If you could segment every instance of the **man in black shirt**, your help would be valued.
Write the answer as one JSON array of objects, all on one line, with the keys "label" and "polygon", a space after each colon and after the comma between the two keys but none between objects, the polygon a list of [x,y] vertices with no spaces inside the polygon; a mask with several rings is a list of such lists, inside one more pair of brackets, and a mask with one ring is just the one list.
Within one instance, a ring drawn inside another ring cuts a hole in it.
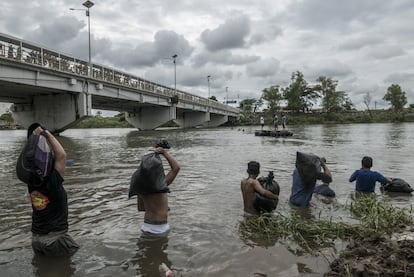
[{"label": "man in black shirt", "polygon": [[53,162],[49,172],[45,172],[41,182],[31,182],[27,183],[32,205],[32,247],[35,253],[42,254],[46,256],[71,256],[79,249],[79,245],[72,239],[68,233],[68,210],[67,195],[63,185],[64,180],[63,177],[66,171],[66,153],[62,146],[59,142],[48,130],[44,130],[38,123],[33,123],[28,129],[27,137],[35,135],[44,136],[48,145],[53,153],[53,159],[46,162]]}]

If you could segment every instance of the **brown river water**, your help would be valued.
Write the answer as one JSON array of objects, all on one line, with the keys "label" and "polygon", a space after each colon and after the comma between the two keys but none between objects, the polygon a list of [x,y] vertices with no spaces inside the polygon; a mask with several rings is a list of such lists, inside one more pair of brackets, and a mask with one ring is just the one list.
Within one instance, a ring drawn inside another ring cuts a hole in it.
[{"label": "brown river water", "polygon": [[[267,175],[268,170],[273,170],[281,189],[278,211],[288,213],[291,208],[288,203],[291,186],[291,175],[295,164],[296,151],[309,152],[326,157],[334,179],[331,186],[336,192],[337,198],[328,203],[314,196],[309,212],[312,216],[331,218],[339,221],[352,222],[348,207],[355,184],[347,181],[353,171],[359,168],[362,156],[368,155],[374,158],[374,169],[389,177],[399,177],[412,184],[414,180],[414,124],[373,124],[288,126],[294,135],[286,138],[258,137],[253,134],[259,126],[247,127],[179,130],[175,129],[142,132],[132,129],[73,129],[65,131],[59,138],[73,164],[68,167],[65,179],[65,187],[68,194],[70,234],[81,246],[80,250],[68,260],[56,261],[34,257],[31,247],[31,210],[26,187],[15,176],[15,163],[25,140],[26,130],[0,131],[0,186],[0,276],[160,276],[158,268],[162,262],[172,268],[176,276],[322,276],[335,256],[333,249],[324,249],[319,256],[291,251],[296,242],[276,241],[269,243],[247,240],[239,229],[239,223],[243,220],[240,180],[246,176],[247,161],[256,160],[262,164],[261,175]],[[171,186],[169,222],[172,228],[168,236],[162,239],[154,239],[143,236],[140,227],[143,222],[143,213],[137,213],[136,198],[128,199],[129,179],[139,163],[140,157],[148,152],[152,144],[159,138],[166,138],[172,146],[170,151],[177,159],[181,167],[179,175]],[[411,195],[393,195],[381,194],[378,185],[376,191],[380,199],[400,207],[410,209],[414,199]],[[343,249],[346,244],[338,242],[337,250]]]}]

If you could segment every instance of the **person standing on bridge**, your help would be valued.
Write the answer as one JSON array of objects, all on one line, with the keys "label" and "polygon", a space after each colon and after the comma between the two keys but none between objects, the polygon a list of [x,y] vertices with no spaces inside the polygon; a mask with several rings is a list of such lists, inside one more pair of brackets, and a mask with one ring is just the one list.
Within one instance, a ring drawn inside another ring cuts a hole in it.
[{"label": "person standing on bridge", "polygon": [[46,256],[63,257],[67,257],[72,255],[79,249],[79,245],[74,241],[68,233],[68,206],[67,195],[63,185],[66,168],[66,153],[64,149],[57,139],[49,131],[45,129],[38,123],[34,123],[28,128],[27,137],[28,141],[20,156],[16,166],[16,171],[18,178],[27,184],[32,206],[32,247],[35,253]]},{"label": "person standing on bridge", "polygon": [[[169,143],[165,140],[161,140],[155,145],[154,153],[150,153],[142,157],[140,166],[131,179],[131,185],[129,195],[130,196],[137,194],[137,205],[138,211],[145,211],[144,220],[144,225],[140,228],[144,233],[148,233],[160,235],[163,234],[167,234],[170,229],[168,222],[168,213],[169,209],[168,204],[168,198],[169,186],[175,179],[180,170],[180,166],[176,160],[168,151],[170,147]],[[166,159],[169,164],[170,168],[169,172],[165,175],[160,156],[161,155]]]}]

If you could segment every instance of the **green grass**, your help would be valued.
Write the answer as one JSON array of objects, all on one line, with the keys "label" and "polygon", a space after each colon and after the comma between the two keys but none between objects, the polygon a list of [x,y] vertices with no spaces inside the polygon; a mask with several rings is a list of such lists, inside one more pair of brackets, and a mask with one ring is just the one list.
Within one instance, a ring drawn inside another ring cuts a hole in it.
[{"label": "green grass", "polygon": [[368,236],[374,234],[389,234],[399,231],[402,227],[413,225],[412,210],[407,211],[387,205],[371,197],[360,197],[348,206],[351,214],[359,220],[359,224],[352,224],[322,218],[314,219],[305,218],[301,216],[293,209],[289,216],[278,213],[263,215],[255,217],[247,218],[240,222],[239,229],[242,239],[256,245],[265,246],[273,246],[277,241],[284,242],[294,241],[304,252],[313,253],[321,249],[334,246],[336,240],[349,240],[361,236]]}]

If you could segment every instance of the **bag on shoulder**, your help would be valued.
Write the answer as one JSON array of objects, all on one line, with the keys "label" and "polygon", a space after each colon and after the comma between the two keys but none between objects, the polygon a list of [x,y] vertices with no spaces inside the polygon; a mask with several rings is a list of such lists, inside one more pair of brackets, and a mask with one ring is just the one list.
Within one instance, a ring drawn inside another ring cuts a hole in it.
[{"label": "bag on shoulder", "polygon": [[161,159],[157,153],[150,153],[143,156],[140,164],[137,170],[133,173],[130,184],[129,194],[129,198],[135,195],[139,194],[143,195],[153,193],[159,193],[170,192],[166,180],[164,170]]},{"label": "bag on shoulder", "polygon": [[[258,193],[256,193],[256,195],[254,203],[254,208],[259,211],[264,212],[270,212],[276,209],[278,202],[278,200],[271,199],[264,196]],[[278,183],[274,180],[274,176],[272,171],[270,171],[267,177],[262,177],[258,178],[259,183],[263,186],[263,188],[270,191],[275,194],[279,195],[280,191],[280,187]]]},{"label": "bag on shoulder", "polygon": [[299,175],[304,183],[306,184],[311,183],[315,183],[317,179],[317,178],[321,172],[321,165],[320,158],[317,156],[313,154],[309,154],[300,152],[297,152],[296,162],[295,164],[298,171]]},{"label": "bag on shoulder", "polygon": [[49,176],[53,168],[54,164],[54,159],[53,152],[45,137],[42,135],[36,135],[32,134],[28,139],[18,159],[16,166],[16,173],[18,178],[23,182],[27,184],[34,185],[39,185],[43,183],[45,179]]},{"label": "bag on shoulder", "polygon": [[414,190],[405,180],[398,178],[393,178],[391,184],[387,184],[382,186],[382,188],[384,191],[393,192],[397,192],[410,193],[414,191]]}]

